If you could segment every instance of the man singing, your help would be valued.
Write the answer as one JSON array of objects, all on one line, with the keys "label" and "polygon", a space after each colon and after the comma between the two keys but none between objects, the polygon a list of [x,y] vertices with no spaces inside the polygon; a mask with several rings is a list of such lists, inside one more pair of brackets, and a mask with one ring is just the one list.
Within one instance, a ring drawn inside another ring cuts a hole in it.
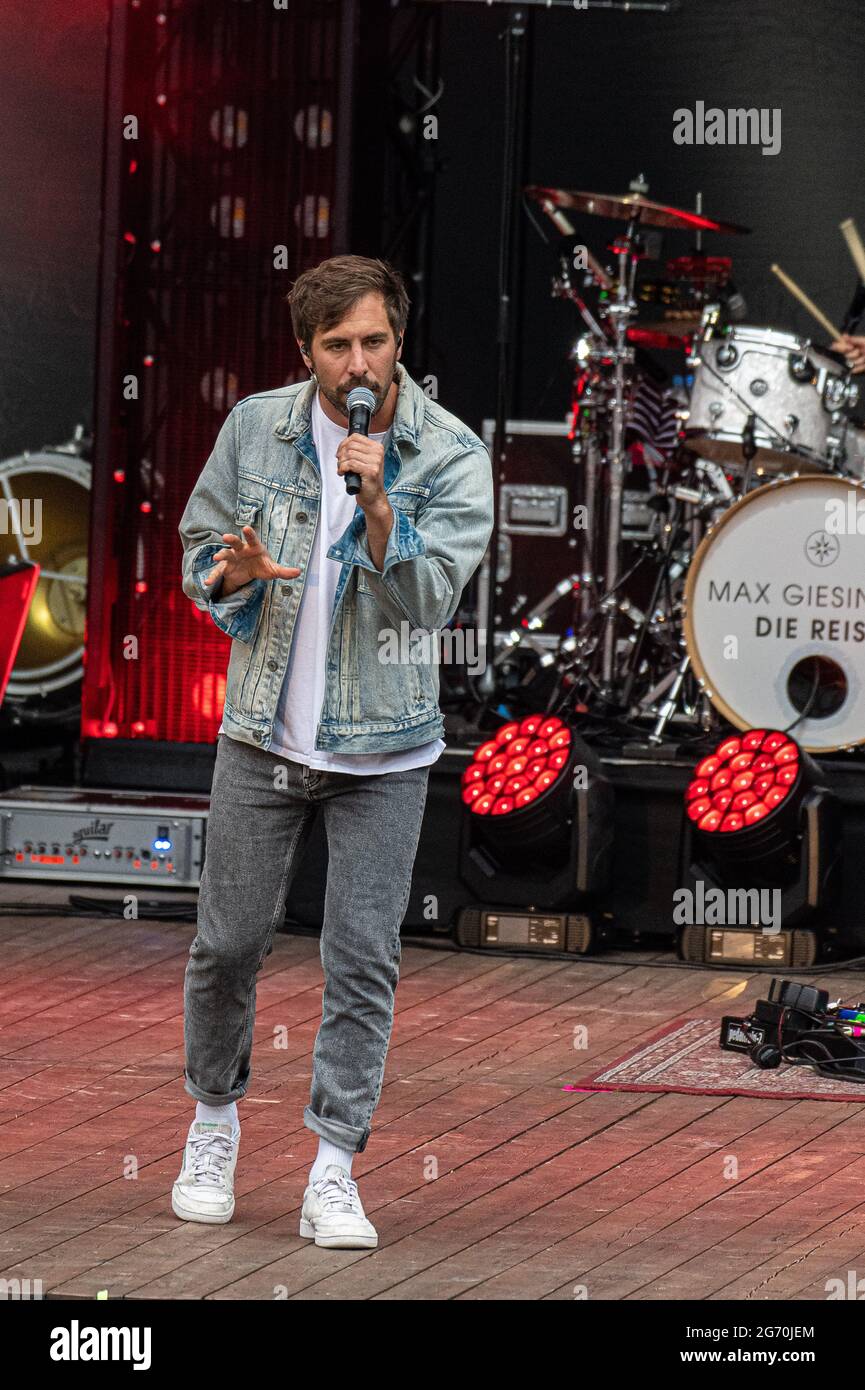
[{"label": "man singing", "polygon": [[[438,669],[438,633],[457,610],[463,589],[483,558],[494,522],[490,456],[477,435],[423,392],[399,363],[410,303],[400,274],[382,261],[352,255],[333,258],[299,276],[288,295],[294,333],[312,380],[249,396],[230,411],[181,517],[184,592],[233,639],[212,786],[196,930],[185,975],[185,1090],[198,1102],[172,1198],[173,1213],[185,1220],[222,1223],[231,1220],[240,1129],[237,1107],[249,1084],[257,981],[319,806],[324,819],[329,858],[320,951],[324,977],[322,1015],[313,1050],[311,1094],[302,1120],[320,1139],[301,1208],[300,1234],[325,1247],[374,1248],[378,1239],[351,1176],[353,1154],[365,1149],[382,1086],[400,959],[400,927],[406,910],[432,764],[443,750]],[[376,397],[368,436],[348,433],[347,396],[360,385]],[[345,490],[348,472],[362,480],[356,497]]]}]

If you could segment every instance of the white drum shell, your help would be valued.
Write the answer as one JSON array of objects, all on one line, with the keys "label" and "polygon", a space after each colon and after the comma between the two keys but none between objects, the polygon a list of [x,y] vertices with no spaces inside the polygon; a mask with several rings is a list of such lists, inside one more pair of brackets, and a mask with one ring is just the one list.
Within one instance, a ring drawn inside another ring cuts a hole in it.
[{"label": "white drum shell", "polygon": [[[685,592],[685,639],[695,672],[715,707],[737,728],[786,728],[798,720],[802,710],[793,704],[787,687],[792,671],[809,657],[820,655],[840,666],[846,685],[845,699],[832,715],[801,719],[791,734],[807,751],[829,751],[865,743],[865,483],[835,475],[818,474],[780,478],[744,496],[725,512],[717,526],[703,539],[692,560]],[[834,530],[841,516],[843,531]]]},{"label": "white drum shell", "polygon": [[[756,466],[790,467],[795,465],[795,450],[814,460],[825,459],[832,416],[824,401],[824,390],[830,378],[844,379],[835,361],[795,335],[756,326],[735,325],[724,334],[709,338],[702,346],[694,377],[685,435],[702,456],[739,469],[743,466],[742,437],[750,413],[755,413]],[[817,381],[813,384],[796,380],[790,370],[791,359],[806,353]]]}]

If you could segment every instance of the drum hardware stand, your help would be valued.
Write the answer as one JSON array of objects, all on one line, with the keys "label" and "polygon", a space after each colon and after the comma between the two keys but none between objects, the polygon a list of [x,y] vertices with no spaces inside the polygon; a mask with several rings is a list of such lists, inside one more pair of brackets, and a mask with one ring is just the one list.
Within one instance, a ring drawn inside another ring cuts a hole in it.
[{"label": "drum hardware stand", "polygon": [[507,643],[499,654],[494,656],[493,665],[499,665],[518,647],[528,643],[551,659],[541,664],[551,664],[552,657],[544,648],[534,645],[533,638],[543,631],[548,613],[562,597],[580,585],[580,575],[575,573],[561,580],[530,610],[523,620],[524,626],[520,628],[512,628],[509,634]]},{"label": "drum hardware stand", "polygon": [[[568,298],[575,303],[598,347],[608,345],[611,340],[592,314],[589,308],[572,283],[567,253],[560,254],[561,275],[553,278],[552,285],[552,298]],[[610,283],[606,276],[602,280],[603,270],[601,266],[589,272],[599,285],[606,288]]]},{"label": "drum hardware stand", "polygon": [[539,641],[537,634],[528,632],[511,632],[510,637],[516,636],[516,640],[508,643],[493,659],[491,666],[500,666],[515,650],[528,648],[536,655],[540,657],[540,666],[550,666],[555,660],[554,654]]},{"label": "drum hardware stand", "polygon": [[[714,505],[730,505],[736,499],[736,495],[721,465],[712,460],[697,458],[696,463],[696,471],[712,490]],[[702,491],[701,485],[700,507],[709,505],[710,500]]]},{"label": "drum hardware stand", "polygon": [[699,366],[702,360],[701,353],[702,347],[712,339],[720,321],[721,307],[720,302],[710,302],[703,307],[699,329],[696,332],[689,351],[686,354],[686,362],[689,367]]},{"label": "drum hardware stand", "polygon": [[[622,704],[626,709],[630,706],[634,684],[638,674],[639,663],[646,637],[651,625],[658,621],[661,592],[664,584],[669,582],[674,547],[678,544],[681,526],[680,517],[681,502],[673,511],[667,522],[667,539],[658,564],[653,590],[632,651],[630,655],[622,692]],[[671,621],[672,619],[672,595],[668,594]]]},{"label": "drum hardware stand", "polygon": [[754,458],[757,452],[757,447],[755,433],[756,419],[754,413],[749,413],[747,420],[742,432],[742,454],[745,461],[745,470],[742,491],[743,495],[749,491]]},{"label": "drum hardware stand", "polygon": [[658,711],[657,702],[677,677],[677,668],[673,667],[666,672],[646,694],[642,703],[632,708],[629,712],[629,718],[634,719],[651,713],[657,718]]},{"label": "drum hardware stand", "polygon": [[[675,755],[679,749],[679,742],[673,738],[665,740],[664,735],[668,725],[678,710],[683,687],[691,662],[690,656],[686,651],[675,668],[667,672],[650,693],[653,702],[668,688],[669,692],[658,714],[653,729],[644,741],[635,741],[624,744],[622,752],[628,756],[652,759],[660,752]],[[693,717],[694,711],[688,711],[682,702],[685,712]]]},{"label": "drum hardware stand", "polygon": [[831,413],[831,426],[837,433],[827,433],[827,447],[826,456],[830,471],[840,474],[845,474],[848,457],[846,438],[850,423],[849,417],[845,415],[842,407],[852,408],[857,404],[859,395],[858,385],[850,379],[852,374],[849,368],[842,379],[844,383],[837,402]]},{"label": "drum hardware stand", "polygon": [[579,614],[581,626],[588,623],[597,595],[597,576],[595,572],[593,558],[593,539],[596,533],[597,483],[600,470],[600,450],[597,432],[593,431],[584,442],[585,456],[584,476],[585,488],[586,525],[582,546],[582,566],[579,593]]},{"label": "drum hardware stand", "polygon": [[[606,623],[610,615],[626,617],[637,627],[650,622],[649,616],[635,607],[627,598],[619,596],[612,590],[608,590],[594,603],[589,622],[581,625],[576,634],[561,641],[556,656],[562,676],[571,675],[575,666],[594,687],[599,697],[612,701],[613,695],[609,695],[596,685],[591,668],[592,659],[597,654],[604,628],[601,628],[601,636],[594,639],[590,631],[591,619],[600,617],[602,624]],[[648,558],[648,550],[643,550],[628,569],[618,577],[617,588],[624,584]],[[569,662],[564,659],[570,657],[574,658]]]},{"label": "drum hardware stand", "polygon": [[[835,412],[833,416],[833,427],[840,425],[841,429],[839,434],[827,435],[827,447],[826,456],[830,472],[845,475],[848,453],[845,442],[847,427],[846,417],[841,416],[841,412]],[[840,417],[836,421],[835,414]]]},{"label": "drum hardware stand", "polygon": [[[609,338],[573,285],[567,254],[560,255],[561,274],[552,281],[552,297],[568,298],[575,303],[589,330],[589,336],[580,339],[572,354],[585,365],[584,394],[574,401],[572,431],[572,457],[576,467],[583,465],[583,504],[586,514],[586,524],[582,531],[579,600],[579,620],[582,625],[589,621],[597,596],[597,572],[595,551],[597,501],[601,462],[597,413],[604,409],[601,378],[588,365],[596,359],[606,357],[611,349]],[[602,288],[611,285],[606,273],[596,262],[590,274]]]},{"label": "drum hardware stand", "polygon": [[[632,719],[652,713],[656,720],[663,717],[664,727],[675,712],[676,702],[672,692],[670,698],[673,702],[673,709],[667,712],[666,703],[662,711],[658,710],[657,703],[674,682],[679,682],[681,662],[664,674],[646,695],[643,705],[635,707],[628,717]],[[633,744],[629,746],[632,752],[648,752],[656,747],[654,743],[648,741],[642,744]],[[691,709],[682,701],[682,709],[689,718],[693,718],[697,708]],[[654,733],[658,733],[658,726],[656,722]]]},{"label": "drum hardware stand", "polygon": [[[842,414],[839,423],[841,427],[840,432],[837,436],[831,436],[829,440],[829,452],[834,471],[847,476],[856,477],[857,475],[849,472],[850,454],[848,447],[848,435],[856,431],[851,418]],[[850,404],[855,404],[858,397],[858,388],[852,384],[853,396]]]},{"label": "drum hardware stand", "polygon": [[598,417],[605,409],[601,381],[589,375],[583,394],[574,407],[572,454],[575,467],[583,466],[582,503],[585,509],[585,526],[580,529],[580,560],[581,568],[579,586],[578,619],[581,626],[588,624],[598,604],[599,584],[598,562],[596,554],[599,531],[598,500],[601,469],[601,426]]},{"label": "drum hardware stand", "polygon": [[[612,401],[610,410],[611,436],[607,460],[609,471],[609,496],[605,584],[608,593],[616,588],[619,578],[625,462],[624,435],[625,399],[625,364],[631,365],[635,359],[633,349],[627,345],[626,337],[629,324],[638,310],[633,295],[638,250],[637,221],[633,217],[629,222],[626,234],[615,242],[614,249],[619,263],[615,300],[607,306],[614,330],[614,343],[610,353],[614,364]],[[602,670],[603,694],[608,697],[612,694],[615,660],[616,613],[615,609],[607,611],[602,646]]]},{"label": "drum hardware stand", "polygon": [[666,700],[663,705],[654,728],[648,739],[649,744],[657,749],[664,743],[663,736],[669,722],[676,711],[686,675],[690,667],[691,659],[687,651],[680,660]]}]

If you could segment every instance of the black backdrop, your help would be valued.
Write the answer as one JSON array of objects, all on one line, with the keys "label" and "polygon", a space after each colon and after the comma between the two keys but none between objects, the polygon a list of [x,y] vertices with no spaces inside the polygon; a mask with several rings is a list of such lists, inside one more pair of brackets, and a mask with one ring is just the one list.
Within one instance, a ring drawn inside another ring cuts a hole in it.
[{"label": "black backdrop", "polygon": [[[706,237],[705,250],[734,257],[734,271],[748,304],[747,321],[805,332],[811,323],[768,271],[777,260],[837,323],[851,296],[856,277],[837,225],[846,216],[854,216],[865,239],[865,117],[860,94],[865,57],[865,4],[860,0],[683,0],[682,10],[671,15],[533,9],[532,13],[525,182],[609,192],[627,192],[629,181],[642,171],[656,200],[690,207],[701,189],[707,214],[754,228],[750,237]],[[438,145],[446,166],[438,184],[435,228],[433,370],[438,376],[442,402],[477,428],[482,417],[495,415],[496,252],[501,181],[504,56],[500,39],[504,6],[444,4],[443,78]],[[556,259],[524,217],[517,289],[517,364],[513,413],[520,418],[562,418],[569,406],[567,353],[577,330],[576,309],[548,294]],[[781,108],[781,151],[770,157],[751,147],[681,146],[673,142],[673,111],[703,100],[707,106]],[[592,249],[603,245],[618,224],[582,216],[574,225]],[[690,247],[686,233],[667,232],[664,255],[684,254]]]},{"label": "black backdrop", "polygon": [[102,134],[102,110],[107,27],[106,0],[42,0],[32,6],[17,0],[0,0],[0,353],[0,458],[67,440],[78,423],[92,425]]},{"label": "black backdrop", "polygon": [[[860,94],[865,56],[865,4],[860,0],[683,0],[683,10],[672,16],[534,9],[525,181],[622,192],[636,173],[643,171],[657,200],[689,204],[701,188],[708,213],[754,227],[750,238],[712,238],[710,250],[733,255],[752,321],[805,330],[809,323],[767,272],[777,259],[831,315],[841,317],[854,281],[837,223],[852,214],[865,236],[865,121]],[[37,11],[10,0],[0,0],[0,437],[0,456],[67,438],[77,420],[91,421],[105,13],[104,0],[42,0]],[[439,152],[447,164],[438,184],[434,228],[431,371],[438,375],[441,400],[476,428],[495,408],[496,251],[498,234],[503,88],[502,6],[445,3],[442,56],[445,91],[440,105]],[[548,296],[554,257],[524,221],[517,308],[519,356],[514,406],[519,417],[561,418],[568,403],[567,353],[576,329],[574,310]],[[782,108],[782,149],[774,158],[754,148],[676,146],[672,140],[673,110],[702,100],[708,105]],[[584,217],[577,228],[593,247],[614,227]],[[684,234],[668,234],[665,254],[685,252]]]}]

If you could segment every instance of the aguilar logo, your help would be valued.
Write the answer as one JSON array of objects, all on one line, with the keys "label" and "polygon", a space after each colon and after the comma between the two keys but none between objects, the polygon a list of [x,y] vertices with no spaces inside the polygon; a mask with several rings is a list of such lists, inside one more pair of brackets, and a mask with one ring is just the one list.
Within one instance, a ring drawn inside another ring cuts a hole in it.
[{"label": "aguilar logo", "polygon": [[89,824],[74,831],[71,838],[73,843],[77,844],[86,839],[107,840],[114,822],[104,822],[96,818]]}]

